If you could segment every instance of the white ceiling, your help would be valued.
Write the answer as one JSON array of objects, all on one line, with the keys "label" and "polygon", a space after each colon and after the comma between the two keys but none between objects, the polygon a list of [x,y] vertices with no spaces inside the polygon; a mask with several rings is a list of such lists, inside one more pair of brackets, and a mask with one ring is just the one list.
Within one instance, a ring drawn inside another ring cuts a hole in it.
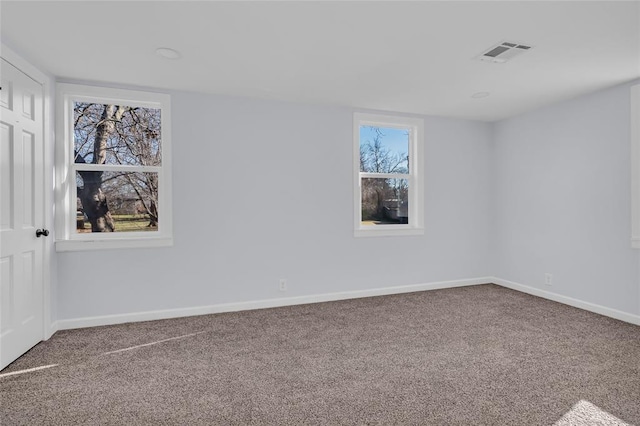
[{"label": "white ceiling", "polygon": [[[640,77],[640,1],[593,1],[523,2],[519,1],[421,2],[316,2],[110,1],[58,2],[2,1],[0,5],[2,41],[57,77],[158,88],[244,96],[486,120],[496,120]],[[492,64],[472,59],[494,44],[507,40],[531,45],[535,48],[505,64]],[[181,51],[183,59],[171,61],[154,54],[157,47],[170,47]],[[478,99],[470,97],[477,92],[491,92],[489,97]]]}]

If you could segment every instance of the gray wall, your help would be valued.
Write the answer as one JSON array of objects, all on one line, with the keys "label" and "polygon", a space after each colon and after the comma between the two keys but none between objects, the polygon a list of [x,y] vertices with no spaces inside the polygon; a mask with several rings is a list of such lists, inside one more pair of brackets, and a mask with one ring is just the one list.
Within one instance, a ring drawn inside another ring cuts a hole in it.
[{"label": "gray wall", "polygon": [[[167,248],[58,253],[58,283],[57,294],[58,320],[328,293],[491,276],[490,242],[490,197],[492,149],[492,124],[425,116],[425,236],[412,237],[353,238],[352,151],[352,109],[183,93],[172,93],[173,151],[174,247]],[[278,291],[278,278],[287,278],[289,290],[284,294]]]},{"label": "gray wall", "polygon": [[[175,246],[170,248],[57,253],[57,316],[59,320],[311,295],[492,276],[629,313],[640,314],[640,253],[630,248],[629,85],[625,84],[493,124],[425,116],[425,236],[413,237],[353,238],[352,220],[352,109],[173,92],[173,166]],[[278,292],[278,278],[288,278],[288,292]],[[553,273],[553,287],[544,285],[544,273]]]},{"label": "gray wall", "polygon": [[[495,276],[529,286],[630,313],[639,313],[639,251],[630,248],[631,227],[630,210],[630,84],[626,84],[496,123],[494,140],[493,211]],[[553,285],[549,287],[544,284],[544,273],[553,273]]]}]

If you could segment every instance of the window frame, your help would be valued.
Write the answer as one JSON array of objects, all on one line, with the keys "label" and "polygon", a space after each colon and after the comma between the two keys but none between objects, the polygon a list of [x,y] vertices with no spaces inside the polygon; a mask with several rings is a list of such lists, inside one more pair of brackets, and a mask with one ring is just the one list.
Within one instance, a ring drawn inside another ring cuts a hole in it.
[{"label": "window frame", "polygon": [[[420,118],[386,114],[354,112],[353,125],[353,155],[354,232],[355,237],[403,236],[424,234],[424,173],[423,169],[424,133],[424,120]],[[409,174],[387,173],[372,173],[360,171],[360,126],[367,126],[403,129],[409,129]],[[361,183],[363,178],[386,178],[392,178],[407,179],[409,184],[408,207],[408,224],[376,225],[362,225],[362,206]]]},{"label": "window frame", "polygon": [[[87,250],[152,247],[164,247],[173,245],[171,169],[171,100],[168,94],[98,86],[63,83],[58,83],[56,94],[56,138],[57,142],[56,165],[56,251],[82,251]],[[73,110],[75,102],[85,102],[122,105],[160,109],[161,113],[161,140],[162,158],[160,166],[125,166],[102,165],[95,167],[105,171],[126,169],[135,172],[147,172],[158,173],[158,210],[161,216],[156,232],[130,232],[86,233],[80,234],[75,232],[77,206],[76,171],[93,166],[76,164],[74,160],[74,137]]]}]

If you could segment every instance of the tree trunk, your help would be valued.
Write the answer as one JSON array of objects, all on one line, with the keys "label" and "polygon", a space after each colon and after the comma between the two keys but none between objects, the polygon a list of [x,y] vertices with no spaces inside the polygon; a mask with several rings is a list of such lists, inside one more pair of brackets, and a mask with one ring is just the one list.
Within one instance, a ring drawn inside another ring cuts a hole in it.
[{"label": "tree trunk", "polygon": [[78,191],[78,195],[82,203],[84,212],[87,216],[91,225],[92,232],[111,232],[115,231],[115,225],[109,210],[107,200],[101,188],[102,182],[102,176],[103,172],[91,171],[80,172],[84,182],[84,187]]},{"label": "tree trunk", "polygon": [[[115,225],[112,217],[109,211],[108,203],[105,195],[101,188],[103,171],[81,171],[80,174],[84,182],[83,188],[78,191],[78,196],[82,203],[84,212],[87,216],[92,228],[92,232],[111,232],[115,231]],[[96,125],[96,135],[94,141],[93,157],[92,164],[105,164],[107,155],[107,144],[109,137],[115,132],[115,122],[121,120],[126,108],[113,105],[104,105],[104,109],[101,117],[101,121]],[[84,158],[78,157],[79,161],[84,163]]]},{"label": "tree trunk", "polygon": [[376,214],[379,220],[383,220],[385,219],[384,198],[384,190],[382,189],[377,189],[376,192]]},{"label": "tree trunk", "polygon": [[[157,193],[158,190],[157,185],[157,179],[152,174],[146,177],[144,185],[140,185],[135,179],[132,179],[130,174],[127,174],[127,179],[136,193],[142,206],[143,210],[149,217],[149,222],[147,227],[158,227],[158,222]],[[147,188],[144,191],[142,187]]]},{"label": "tree trunk", "polygon": [[150,223],[146,226],[151,227],[157,227],[158,225],[158,215],[157,204],[155,200],[151,200],[150,205],[149,212],[149,217]]}]

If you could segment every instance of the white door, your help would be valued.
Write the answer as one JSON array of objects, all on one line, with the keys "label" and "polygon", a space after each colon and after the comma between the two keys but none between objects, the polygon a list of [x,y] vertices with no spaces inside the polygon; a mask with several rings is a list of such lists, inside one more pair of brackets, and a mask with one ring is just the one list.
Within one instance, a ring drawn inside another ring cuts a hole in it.
[{"label": "white door", "polygon": [[[44,223],[43,196],[44,185],[43,178],[44,169],[43,158],[43,87],[2,58],[0,70],[1,83],[0,98],[0,316],[0,370],[43,339],[43,256],[46,236],[41,234]],[[40,238],[35,234],[40,231]]]}]

